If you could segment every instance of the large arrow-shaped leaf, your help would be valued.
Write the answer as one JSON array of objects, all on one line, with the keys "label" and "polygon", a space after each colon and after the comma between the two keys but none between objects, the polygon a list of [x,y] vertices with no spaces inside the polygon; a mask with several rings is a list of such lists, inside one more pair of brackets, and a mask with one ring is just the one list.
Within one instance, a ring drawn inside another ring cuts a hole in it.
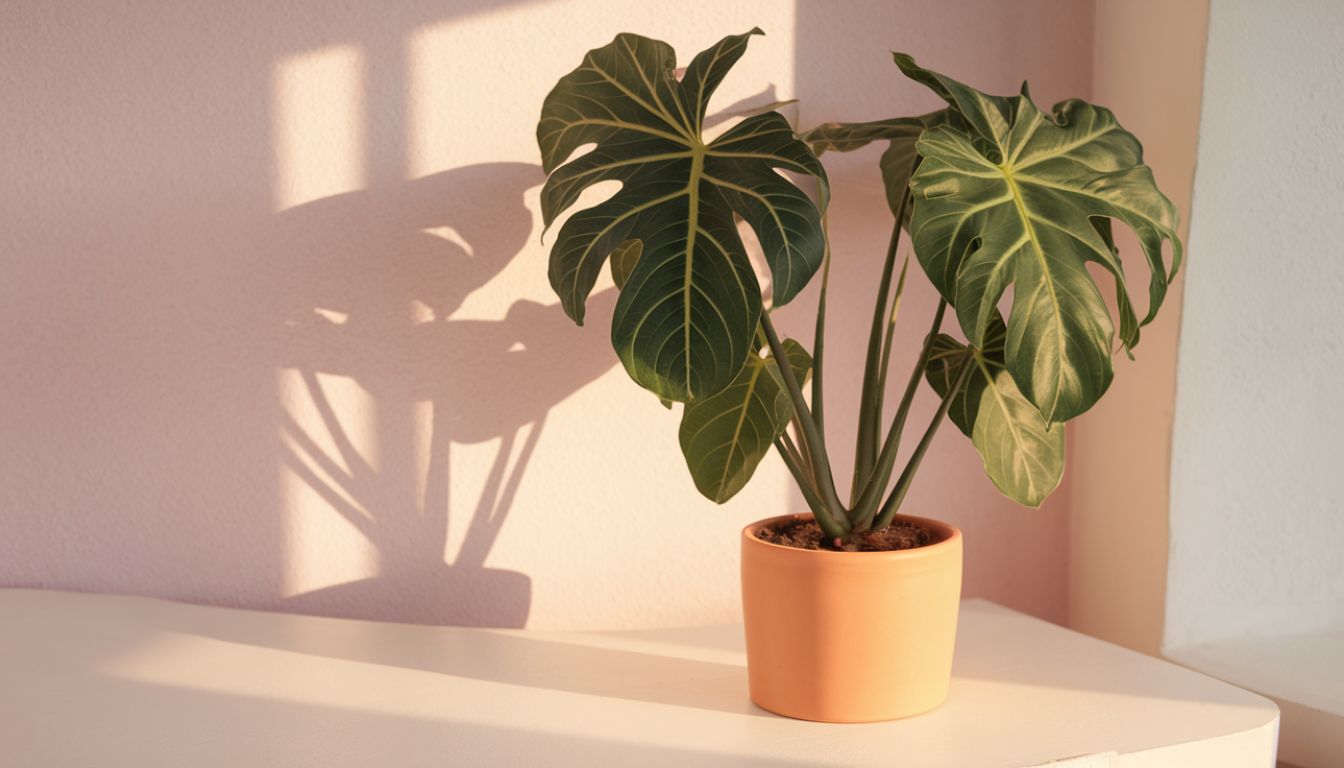
[{"label": "large arrow-shaped leaf", "polygon": [[[903,70],[944,97],[965,122],[964,129],[949,125],[928,129],[916,144],[923,161],[911,181],[915,204],[911,227],[916,253],[928,276],[954,307],[969,342],[978,347],[1006,288],[1013,286],[1012,307],[1007,320],[1006,365],[1022,392],[1049,422],[1064,421],[1085,411],[1105,392],[1113,376],[1111,350],[1114,327],[1098,288],[1086,269],[1086,261],[1097,262],[1114,276],[1121,316],[1121,341],[1129,349],[1138,343],[1138,327],[1154,318],[1181,260],[1176,208],[1156,187],[1150,169],[1143,164],[1140,143],[1118,125],[1110,111],[1076,100],[1064,102],[1047,116],[1024,94],[1012,98],[988,96],[941,75],[917,67],[908,57],[896,56]],[[1136,322],[1124,275],[1109,238],[1109,219],[1118,219],[1136,232],[1150,266],[1149,310],[1142,322]],[[1173,244],[1170,270],[1162,251],[1165,240]]]},{"label": "large arrow-shaped leaf", "polygon": [[[793,409],[773,357],[761,357],[753,352],[732,384],[714,395],[688,403],[685,407],[679,433],[681,446],[696,487],[706,497],[718,503],[726,502],[745,485],[793,416]],[[785,339],[783,347],[798,383],[804,382],[811,367],[811,356],[793,339]]]},{"label": "large arrow-shaped leaf", "polygon": [[[580,66],[560,80],[544,103],[537,136],[548,178],[542,192],[543,219],[548,227],[587,187],[602,181],[619,180],[622,189],[608,200],[570,216],[560,231],[550,257],[550,278],[566,312],[581,324],[585,301],[610,253],[631,240],[641,241],[640,256],[626,279],[613,319],[612,341],[629,374],[640,384],[668,400],[687,401],[713,394],[733,382],[750,354],[761,307],[760,289],[733,221],[735,211],[754,229],[772,273],[774,304],[788,303],[806,284],[823,260],[824,240],[816,205],[775,169],[809,174],[825,185],[825,174],[818,160],[778,112],[751,116],[712,142],[702,139],[705,114],[712,93],[745,49],[752,32],[728,37],[693,58],[681,80],[674,78],[675,54],[668,44],[635,35],[620,34],[610,44],[589,52]],[[590,143],[596,148],[570,160],[572,153]]]}]

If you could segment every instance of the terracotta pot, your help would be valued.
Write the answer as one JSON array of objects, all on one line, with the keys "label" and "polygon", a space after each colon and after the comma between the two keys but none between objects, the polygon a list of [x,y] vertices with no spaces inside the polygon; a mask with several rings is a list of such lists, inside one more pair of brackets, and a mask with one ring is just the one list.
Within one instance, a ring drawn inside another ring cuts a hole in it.
[{"label": "terracotta pot", "polygon": [[907,717],[934,709],[947,698],[958,614],[962,568],[962,539],[959,529],[936,520],[902,516],[897,518],[929,529],[933,543],[918,549],[888,552],[845,552],[806,550],[765,543],[754,535],[760,528],[809,515],[790,515],[761,520],[742,531],[742,583],[751,700],[764,709],[794,718],[831,722],[869,722]]}]

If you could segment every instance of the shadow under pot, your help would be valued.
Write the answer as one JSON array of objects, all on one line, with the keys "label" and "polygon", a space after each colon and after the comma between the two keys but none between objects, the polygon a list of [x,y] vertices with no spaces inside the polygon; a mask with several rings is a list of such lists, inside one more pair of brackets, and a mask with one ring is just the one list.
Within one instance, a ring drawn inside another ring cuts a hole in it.
[{"label": "shadow under pot", "polygon": [[793,718],[829,722],[873,722],[907,717],[935,709],[948,697],[962,575],[962,536],[955,526],[927,518],[900,516],[896,519],[927,529],[931,542],[919,548],[880,552],[849,552],[803,549],[768,543],[757,537],[758,530],[797,520],[809,520],[811,515],[787,515],[755,522],[742,530],[742,585],[751,700],[766,710]]}]

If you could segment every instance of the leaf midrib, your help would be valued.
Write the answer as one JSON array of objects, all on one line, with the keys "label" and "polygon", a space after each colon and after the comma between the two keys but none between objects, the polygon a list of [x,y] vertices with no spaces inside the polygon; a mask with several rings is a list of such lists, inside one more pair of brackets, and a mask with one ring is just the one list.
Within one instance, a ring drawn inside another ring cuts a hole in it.
[{"label": "leaf midrib", "polygon": [[[695,239],[699,231],[698,221],[699,207],[699,182],[703,174],[704,152],[702,146],[692,150],[692,163],[687,191],[688,197],[688,229],[683,291],[688,293],[692,285]],[[682,330],[686,389],[688,398],[694,398],[691,380],[691,302],[688,294],[683,302],[683,326]]]},{"label": "leaf midrib", "polygon": [[746,386],[746,390],[732,437],[728,444],[729,456],[725,462],[718,486],[718,491],[720,494],[727,481],[732,461],[732,453],[739,443],[741,431],[749,409],[749,404],[753,396],[758,378],[768,363],[762,362],[753,364],[753,372]]},{"label": "leaf midrib", "polygon": [[[985,377],[987,384],[987,389],[991,391],[995,402],[1003,416],[1003,420],[1010,437],[1017,448],[1019,454],[1030,460],[1031,455],[1027,448],[1027,444],[1016,427],[1016,422],[993,377],[988,369],[985,361],[980,353],[976,350],[975,359],[981,374]],[[1026,481],[1033,497],[1035,496],[1036,484],[1028,471]]]},{"label": "leaf midrib", "polygon": [[[1045,283],[1050,294],[1051,306],[1055,318],[1054,329],[1057,338],[1056,355],[1057,359],[1056,372],[1057,377],[1064,369],[1066,361],[1063,317],[1061,315],[1059,299],[1049,265],[1037,235],[1033,221],[1027,209],[1018,184],[1013,175],[1013,166],[1003,165],[999,168],[1012,196],[1014,205],[1042,272],[1042,279]],[[1058,406],[1061,387],[1057,386],[1052,388],[1054,392],[1054,398],[1046,418],[1052,417]]]}]

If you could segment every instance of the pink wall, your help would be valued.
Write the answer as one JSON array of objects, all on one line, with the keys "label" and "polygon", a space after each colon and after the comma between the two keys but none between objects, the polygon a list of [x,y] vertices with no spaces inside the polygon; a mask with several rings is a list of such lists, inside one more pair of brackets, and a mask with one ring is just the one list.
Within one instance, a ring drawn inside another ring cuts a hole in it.
[{"label": "pink wall", "polygon": [[[665,37],[686,56],[728,32],[766,27],[720,100],[800,96],[802,122],[883,117],[933,107],[933,98],[899,79],[885,52],[895,47],[990,90],[1011,91],[1026,77],[1041,101],[1090,93],[1092,4],[1058,0],[1020,2],[830,3],[778,0],[638,6],[614,0],[521,3],[456,1],[368,5],[172,3],[151,12],[38,3],[11,5],[0,35],[4,56],[0,249],[0,585],[137,593],[201,602],[431,622],[598,627],[729,621],[737,617],[736,530],[753,519],[801,507],[775,459],[740,498],[718,509],[695,494],[676,448],[676,420],[624,378],[605,338],[611,293],[599,294],[587,329],[568,325],[547,288],[535,195],[541,182],[531,133],[542,96],[586,49],[627,28]],[[995,494],[966,439],[946,429],[911,494],[910,509],[948,518],[967,530],[967,590],[1058,621],[1065,616],[1068,532],[1061,493],[1043,512],[1020,511]],[[830,346],[831,440],[846,456],[867,306],[887,233],[867,156],[837,167],[836,282]],[[898,357],[910,358],[933,299],[922,283],[909,294]],[[806,336],[810,293],[782,321]]]},{"label": "pink wall", "polygon": [[[1069,625],[1081,631],[1155,655],[1162,641],[1168,557],[1168,498],[1178,337],[1185,275],[1180,275],[1170,289],[1160,317],[1143,331],[1135,362],[1119,361],[1116,380],[1104,401],[1073,424],[1069,460],[1073,474],[1068,499],[1070,518]],[[1146,162],[1152,167],[1157,182],[1177,206],[1182,216],[1180,235],[1187,238],[1199,121],[1208,8],[1206,0],[1173,3],[1162,0],[1098,0],[1095,37],[1094,98],[1114,110],[1124,126],[1143,139]],[[1131,233],[1117,229],[1119,246],[1132,274],[1145,274],[1141,251]],[[1201,255],[1186,251],[1187,261]],[[1141,45],[1143,56],[1133,55]]]}]

